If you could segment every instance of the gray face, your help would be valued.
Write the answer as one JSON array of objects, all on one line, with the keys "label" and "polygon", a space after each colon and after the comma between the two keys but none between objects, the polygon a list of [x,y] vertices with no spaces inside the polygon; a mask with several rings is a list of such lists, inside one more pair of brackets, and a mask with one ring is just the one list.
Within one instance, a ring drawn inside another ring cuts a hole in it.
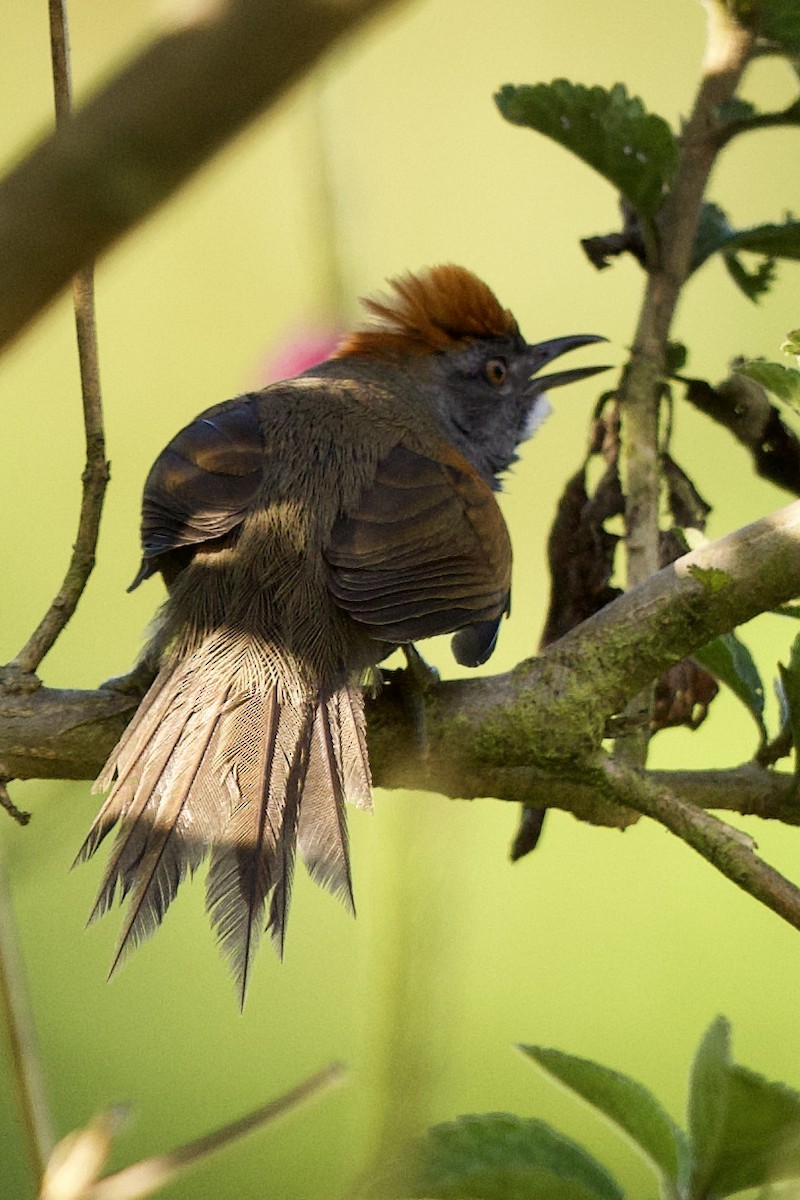
[{"label": "gray face", "polygon": [[576,335],[533,345],[526,344],[521,337],[474,340],[455,353],[431,357],[430,363],[439,411],[447,427],[450,438],[492,487],[499,487],[498,476],[517,460],[517,446],[535,432],[551,410],[544,390],[585,377],[605,368],[579,368],[536,379],[532,377],[549,362],[570,349],[604,339],[589,335]]}]

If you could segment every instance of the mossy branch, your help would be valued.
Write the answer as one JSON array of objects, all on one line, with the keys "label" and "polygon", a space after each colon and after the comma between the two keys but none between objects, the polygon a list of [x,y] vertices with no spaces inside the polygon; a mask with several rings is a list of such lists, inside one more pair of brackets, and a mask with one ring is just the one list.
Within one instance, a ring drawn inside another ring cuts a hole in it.
[{"label": "mossy branch", "polygon": [[[487,795],[572,808],[593,820],[585,801],[571,802],[568,788],[553,790],[553,800],[540,795],[543,780],[561,780],[582,787],[611,717],[660,672],[725,631],[800,594],[800,501],[681,558],[627,593],[547,649],[505,675],[438,682],[423,697],[428,729],[428,751],[421,755],[392,679],[370,708],[370,750],[379,786],[428,788],[456,797]],[[42,689],[0,692],[0,771],[8,777],[93,778],[135,708],[139,697],[109,689],[87,692]],[[736,775],[716,775],[721,807],[734,808],[731,792]],[[778,809],[788,802],[782,783],[770,792]],[[703,803],[715,808],[714,787],[704,795]],[[601,804],[599,822],[608,824],[608,807]]]}]

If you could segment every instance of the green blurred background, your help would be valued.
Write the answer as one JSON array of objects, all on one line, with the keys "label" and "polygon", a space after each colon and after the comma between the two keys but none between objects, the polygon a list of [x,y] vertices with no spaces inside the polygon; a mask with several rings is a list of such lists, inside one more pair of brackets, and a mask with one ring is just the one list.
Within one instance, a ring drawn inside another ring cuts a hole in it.
[{"label": "green blurred background", "polygon": [[[54,1112],[62,1135],[114,1100],[130,1101],[137,1119],[115,1154],[119,1164],[186,1140],[257,1105],[333,1058],[349,1064],[348,1084],[226,1153],[165,1193],[174,1197],[334,1197],[346,1193],[360,1169],[415,1128],[468,1111],[507,1109],[551,1121],[587,1144],[636,1196],[655,1197],[656,1185],[625,1145],[535,1073],[512,1048],[517,1040],[552,1045],[605,1062],[646,1081],[680,1120],[689,1053],[715,1012],[732,1018],[738,1059],[800,1087],[800,936],[734,888],[669,834],[644,822],[623,835],[553,814],[537,854],[512,867],[506,853],[518,813],[502,803],[381,792],[373,816],[354,812],[351,821],[358,921],[299,876],[284,964],[264,945],[243,1017],[207,926],[201,885],[185,886],[160,932],[109,985],[105,981],[119,915],[82,932],[103,862],[70,874],[69,865],[98,804],[86,785],[29,783],[14,786],[15,801],[35,814],[28,829],[0,825]],[[492,6],[458,0],[420,0],[399,5],[330,57],[318,73],[227,149],[168,206],[104,259],[98,270],[98,316],[112,478],[96,570],[75,619],[42,669],[51,686],[92,686],[130,666],[161,593],[158,581],[125,596],[137,563],[138,498],[148,466],[167,439],[198,410],[263,380],[266,361],[295,337],[356,315],[355,299],[398,271],[445,260],[464,263],[488,280],[531,340],[578,331],[604,332],[619,362],[632,335],[643,279],[632,260],[599,274],[584,261],[577,239],[616,227],[613,191],[554,144],[500,120],[491,98],[498,85],[566,78],[589,84],[621,81],[675,125],[690,107],[703,47],[704,13],[698,0],[643,5],[639,0],[500,0]],[[58,586],[76,525],[82,452],[77,375],[69,304],[61,300],[0,363],[5,455],[0,479],[4,535],[0,662],[12,657]],[[514,609],[489,668],[504,671],[535,648],[547,598],[543,546],[556,497],[581,456],[595,391],[591,382],[556,394],[556,413],[526,450],[502,500],[515,546]],[[735,291],[719,262],[710,262],[689,286],[674,332],[692,346],[691,371],[719,379],[733,353],[772,356],[797,318],[797,269],[785,265],[773,294],[756,308]],[[2,152],[10,164],[51,122],[46,6],[3,1]],[[675,455],[714,506],[710,532],[716,537],[785,503],[787,497],[752,476],[746,455],[696,414],[678,409]],[[721,160],[712,189],[739,225],[778,218],[797,202],[800,173],[793,135],[772,130],[737,142]],[[71,0],[75,87],[84,94],[182,10],[178,0]],[[653,757],[658,766],[734,765],[751,752],[756,735],[747,715],[724,695],[701,732],[659,735]],[[32,1196],[6,1065],[0,1092],[0,1196]],[[760,618],[745,633],[769,676],[795,630],[781,618]],[[800,834],[753,821],[748,826],[768,860],[795,877]],[[748,79],[747,94],[772,107],[793,95],[788,71],[761,63]],[[445,672],[454,670],[444,641],[426,649]]]}]

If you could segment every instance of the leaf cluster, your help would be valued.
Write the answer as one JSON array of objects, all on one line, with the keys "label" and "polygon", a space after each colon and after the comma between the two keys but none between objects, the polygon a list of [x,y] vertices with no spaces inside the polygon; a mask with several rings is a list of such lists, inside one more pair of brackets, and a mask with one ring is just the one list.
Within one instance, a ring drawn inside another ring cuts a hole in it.
[{"label": "leaf cluster", "polygon": [[[643,265],[653,266],[659,257],[663,209],[673,190],[680,157],[681,134],[674,132],[665,118],[650,111],[619,82],[609,89],[598,86],[589,87],[561,78],[546,84],[501,86],[494,99],[506,120],[547,136],[576,155],[612,185],[621,197],[625,225],[622,232],[584,239],[583,246],[595,266],[606,266],[611,256],[630,251]],[[800,260],[800,222],[788,213],[781,222],[769,222],[746,228],[737,228],[720,205],[707,201],[702,205],[690,270],[695,271],[713,255],[720,255],[733,283],[754,302],[767,293],[775,280],[777,259]],[[791,0],[768,0],[760,4],[750,4],[744,17],[740,6],[732,6],[737,20],[758,21],[759,52],[780,55],[797,68],[800,26],[797,7]],[[780,112],[763,112],[747,100],[736,97],[718,106],[715,133],[720,148],[738,135],[767,127],[800,125],[800,92],[793,102]],[[748,266],[741,253],[757,256],[756,265]]]},{"label": "leaf cluster", "polygon": [[[599,173],[619,194],[623,218],[622,231],[584,239],[582,244],[593,264],[603,268],[615,254],[631,253],[649,273],[656,270],[671,234],[669,204],[678,186],[684,135],[618,83],[609,89],[557,79],[549,84],[501,86],[494,100],[506,120],[550,137]],[[672,459],[669,449],[674,380],[686,385],[686,399],[727,428],[749,448],[757,471],[800,496],[800,439],[792,426],[793,417],[769,402],[767,391],[794,411],[800,410],[800,369],[761,361],[736,364],[736,377],[749,379],[759,394],[743,406],[740,391],[681,376],[689,352],[674,344],[668,351],[660,400],[669,410],[666,435],[660,449],[662,508],[670,513],[671,529],[661,532],[661,565],[683,553],[687,532],[702,536],[708,511],[694,484]],[[657,683],[653,731],[671,724],[700,725],[713,695],[707,673],[728,686],[752,715],[761,741],[756,753],[766,763],[774,762],[800,736],[798,663],[800,651],[796,642],[774,680],[781,711],[781,731],[770,745],[764,717],[766,689],[760,672],[743,640],[732,632],[714,641]],[[616,539],[607,532],[607,516],[625,513],[626,501],[615,473],[615,508],[608,508],[606,478],[593,496],[587,493],[585,464],[565,490],[550,542],[554,600],[543,639],[545,645],[614,597]],[[715,255],[720,257],[732,281],[750,301],[758,301],[775,281],[777,260],[800,261],[800,222],[790,212],[781,220],[738,229],[722,206],[706,199],[700,206],[690,257],[689,276]],[[710,7],[757,31],[756,54],[778,56],[797,68],[800,45],[800,18],[795,0],[764,0],[758,3],[714,0]],[[764,112],[736,94],[712,111],[711,138],[718,152],[736,136],[762,128],[800,125],[800,94],[781,112]],[[692,512],[683,520],[681,503],[670,481],[670,472],[693,497]],[[800,338],[795,332],[783,346],[787,353],[798,353]],[[608,462],[607,437],[602,451]],[[706,588],[715,581],[699,580]]]},{"label": "leaf cluster", "polygon": [[[628,1140],[657,1177],[664,1200],[717,1200],[756,1188],[762,1198],[773,1183],[800,1180],[800,1094],[732,1061],[730,1024],[721,1016],[712,1023],[698,1047],[690,1073],[687,1106],[687,1129],[679,1128],[645,1085],[613,1069],[561,1051],[533,1045],[520,1045],[521,1053],[554,1081],[581,1098]],[[624,1200],[625,1192],[609,1171],[581,1146],[540,1121],[504,1113],[472,1114],[434,1127],[412,1144],[373,1185],[370,1195],[382,1197],[426,1197],[430,1200],[553,1200]]]}]

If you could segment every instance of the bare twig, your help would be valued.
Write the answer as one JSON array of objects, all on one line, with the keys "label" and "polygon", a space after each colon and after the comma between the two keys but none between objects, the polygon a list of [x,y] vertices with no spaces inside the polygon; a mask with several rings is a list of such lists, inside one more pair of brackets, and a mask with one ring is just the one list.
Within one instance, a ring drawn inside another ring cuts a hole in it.
[{"label": "bare twig", "polygon": [[54,1144],[53,1123],[46,1095],[44,1077],[22,960],[18,944],[16,926],[3,861],[0,856],[0,1011],[2,1018],[0,1025],[5,1030],[9,1048],[10,1075],[16,1090],[22,1125],[34,1177],[40,1180]]},{"label": "bare twig", "polygon": [[0,347],[8,343],[74,276],[82,266],[95,260],[118,238],[149,214],[254,116],[281,97],[342,36],[391,2],[382,0],[208,0],[181,26],[154,42],[85,104],[68,124],[38,146],[0,183]]},{"label": "bare twig", "polygon": [[604,774],[612,797],[659,822],[688,844],[729,879],[795,927],[800,930],[800,889],[763,861],[756,853],[751,839],[710,814],[688,804],[668,790],[655,784],[626,765],[604,756],[597,768]]},{"label": "bare twig", "polygon": [[[86,463],[82,477],[82,495],[78,531],[66,574],[59,590],[41,621],[25,645],[9,665],[11,672],[25,675],[34,673],[73,615],[94,566],[104,495],[109,476],[106,459],[94,303],[93,270],[85,266],[72,282],[83,408],[86,451]],[[71,96],[68,33],[64,0],[49,0],[52,65],[57,126],[64,128],[70,120]]]},{"label": "bare twig", "polygon": [[20,809],[15,805],[10,796],[4,779],[0,778],[0,807],[19,825],[24,826],[28,824],[32,815],[28,812]]},{"label": "bare twig", "polygon": [[176,1176],[237,1139],[281,1117],[344,1078],[344,1067],[334,1062],[283,1095],[247,1115],[195,1140],[164,1154],[148,1158],[99,1181],[82,1192],[81,1200],[139,1200],[164,1186]]}]

